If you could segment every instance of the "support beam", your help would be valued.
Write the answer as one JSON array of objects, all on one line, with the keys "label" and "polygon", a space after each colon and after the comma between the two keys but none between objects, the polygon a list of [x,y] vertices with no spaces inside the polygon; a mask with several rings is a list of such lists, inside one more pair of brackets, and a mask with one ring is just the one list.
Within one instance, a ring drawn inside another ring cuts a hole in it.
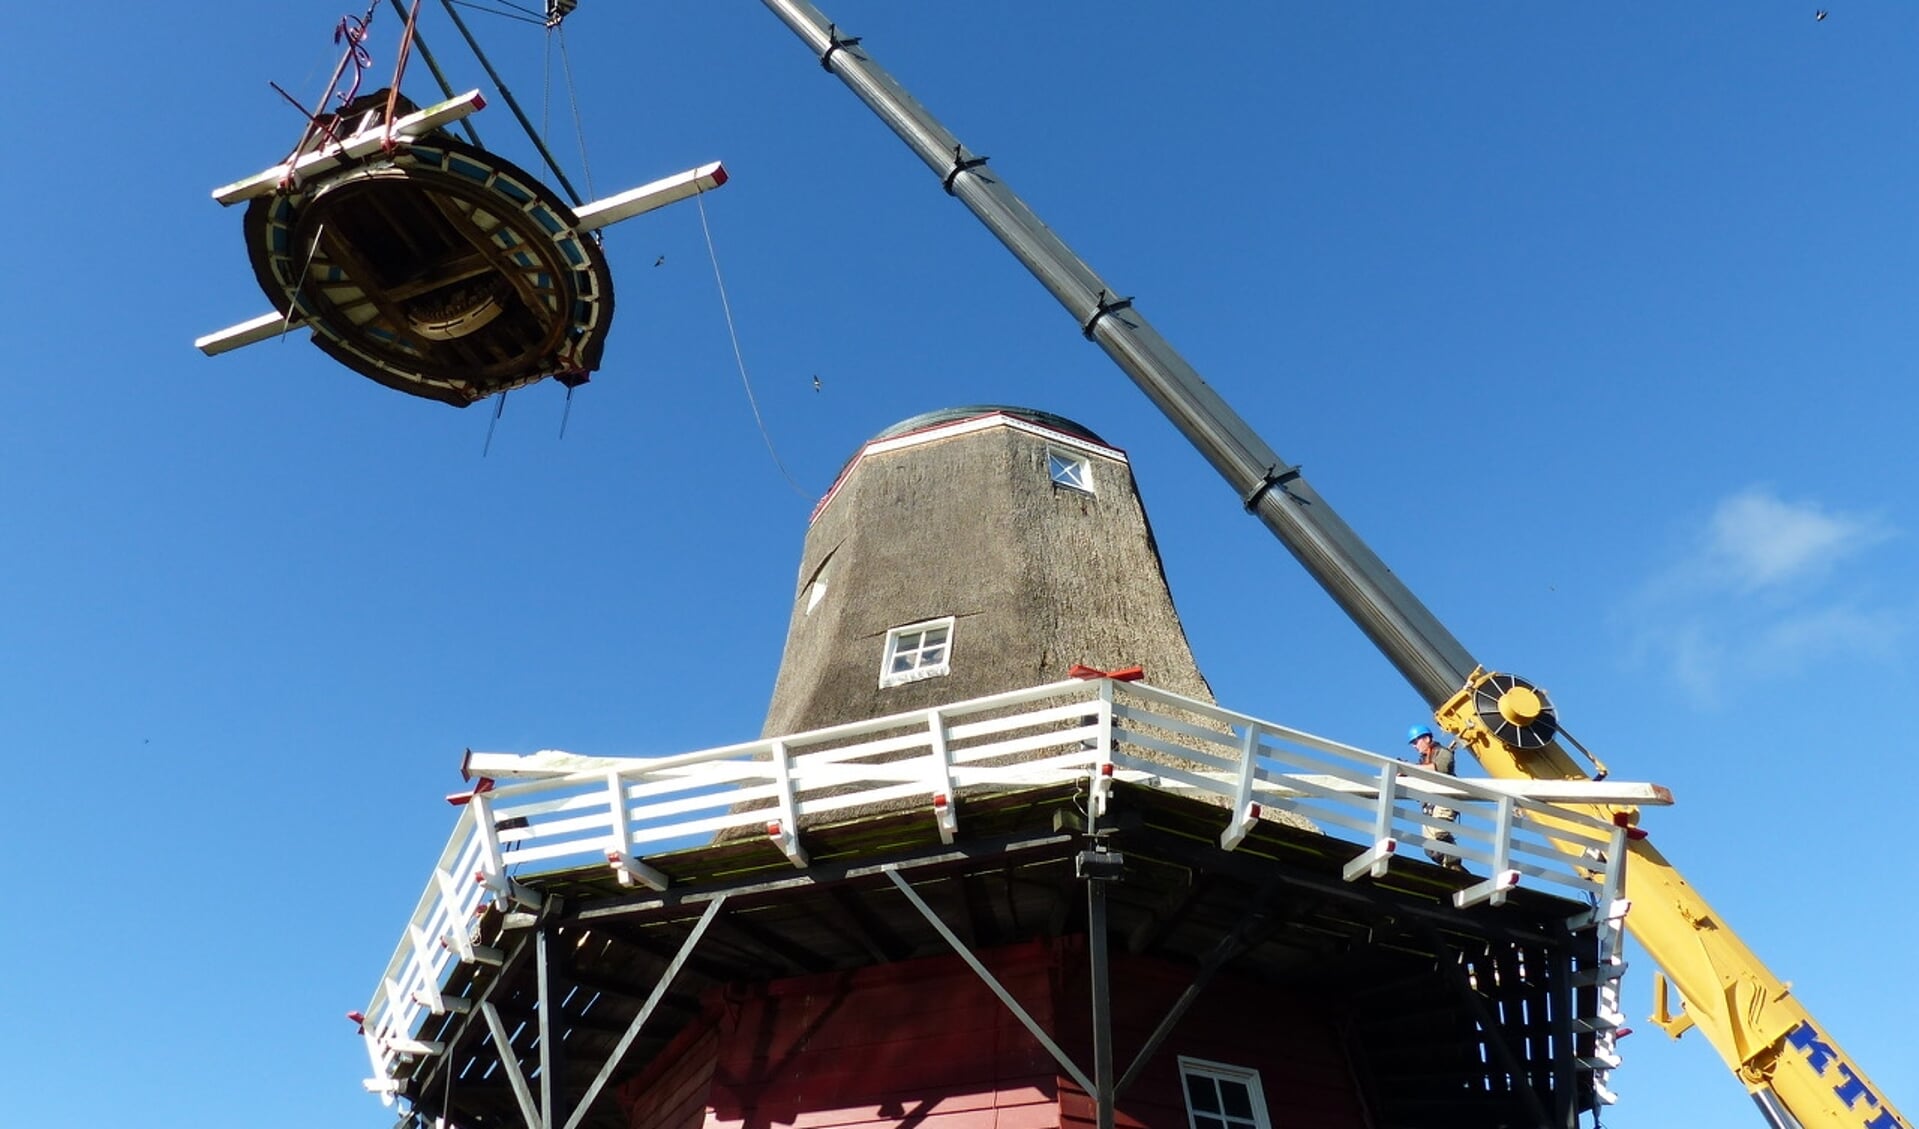
[{"label": "support beam", "polygon": [[712,162],[581,206],[574,211],[578,221],[576,231],[593,231],[727,184],[728,174],[720,162]]},{"label": "support beam", "polygon": [[1287,920],[1285,916],[1266,918],[1263,910],[1283,885],[1276,878],[1268,880],[1254,897],[1234,929],[1220,939],[1204,959],[1192,982],[1173,1005],[1136,1054],[1132,1062],[1114,1086],[1114,1100],[1126,1091],[1218,972],[1234,959],[1261,943],[1279,929]]},{"label": "support beam", "polygon": [[1086,878],[1088,901],[1088,945],[1093,1037],[1096,1122],[1096,1129],[1114,1129],[1116,1091],[1114,1086],[1110,970],[1106,897],[1106,885],[1112,878],[1089,873]]},{"label": "support beam", "polygon": [[[1572,969],[1572,953],[1564,946],[1556,946],[1543,954],[1549,990],[1552,994],[1548,996],[1548,1020],[1551,1026],[1550,1036],[1555,1052],[1552,1056],[1555,1125],[1577,1126],[1578,1109],[1574,1058],[1577,1052],[1576,1020],[1574,1016],[1576,996],[1568,986]],[[1595,1085],[1596,1091],[1604,1087]]]},{"label": "support beam", "polygon": [[1342,870],[1343,880],[1353,882],[1362,877],[1383,878],[1387,873],[1391,862],[1397,852],[1397,840],[1389,837],[1376,840],[1374,844],[1346,863]]},{"label": "support beam", "polygon": [[[1283,879],[1288,887],[1327,898],[1331,902],[1366,906],[1377,913],[1407,922],[1426,922],[1438,927],[1458,928],[1460,924],[1451,905],[1394,893],[1371,884],[1348,883],[1289,869]],[[1245,857],[1239,852],[1223,852],[1209,844],[1162,838],[1134,843],[1130,849],[1133,856],[1205,870],[1209,870],[1255,887],[1273,875],[1270,861]],[[1537,944],[1541,938],[1536,931],[1505,925],[1491,915],[1472,920],[1469,933],[1482,939]]]},{"label": "support beam", "polygon": [[1141,955],[1156,947],[1187,915],[1191,907],[1212,885],[1210,877],[1203,872],[1197,873],[1188,871],[1187,882],[1148,914],[1127,938],[1128,953]]},{"label": "support beam", "polygon": [[556,1002],[551,980],[551,957],[549,944],[550,924],[538,927],[535,939],[535,953],[538,1033],[540,1064],[540,1108],[542,1125],[551,1126],[554,1122],[554,1082],[556,1071],[554,1034],[552,1018]]},{"label": "support beam", "polygon": [[670,915],[719,895],[747,898],[785,899],[797,889],[824,887],[837,882],[879,876],[895,870],[922,870],[934,872],[1054,852],[1077,838],[1069,834],[1034,835],[1030,834],[989,840],[964,841],[914,858],[883,863],[847,862],[814,865],[802,871],[770,879],[758,876],[705,885],[697,892],[626,895],[568,910],[568,920],[587,922],[621,918],[646,919]]},{"label": "support beam", "polygon": [[195,339],[194,345],[206,355],[212,356],[273,339],[305,325],[304,319],[296,312],[285,314],[270,312]]},{"label": "support beam", "polygon": [[489,1001],[483,1001],[480,1006],[496,1047],[502,1067],[510,1083],[528,1129],[548,1129],[536,1107],[505,1026],[495,1006]]},{"label": "support beam", "polygon": [[[433,1091],[436,1077],[441,1079],[438,1089],[446,1089],[461,1057],[459,1049],[471,1026],[480,1016],[478,1005],[486,1003],[497,989],[512,978],[520,964],[529,954],[531,946],[522,941],[505,954],[498,974],[489,978],[476,997],[471,997],[471,1006],[447,1029],[442,1029],[441,1038],[450,1052],[433,1058],[434,1067],[425,1077],[415,1076],[406,1088],[408,1094],[416,1096]],[[410,1083],[418,1083],[417,1089]]]},{"label": "support beam", "polygon": [[728,933],[744,947],[770,954],[774,963],[782,963],[799,973],[817,973],[831,970],[833,964],[808,947],[795,943],[779,931],[758,924],[737,911],[718,924],[719,938]]},{"label": "support beam", "polygon": [[390,131],[384,123],[353,135],[334,146],[326,146],[213,191],[213,198],[222,205],[230,205],[273,193],[291,178],[296,178],[330,170],[354,159],[367,156],[381,149],[389,139],[404,143],[476,112],[485,106],[485,100],[477,89],[394,120]]},{"label": "support beam", "polygon": [[885,874],[908,900],[961,958],[1052,1056],[1065,1072],[1088,1094],[1098,1093],[1095,1085],[1008,991],[930,908],[893,865],[884,867]]},{"label": "support beam", "polygon": [[726,902],[726,895],[722,894],[711,901],[648,997],[565,1123],[564,1129],[576,1129],[589,1111],[605,1085],[699,942]]},{"label": "support beam", "polygon": [[1496,906],[1505,904],[1509,891],[1517,887],[1521,876],[1517,870],[1499,870],[1491,877],[1454,893],[1453,902],[1456,908],[1463,909],[1483,903],[1489,903]]},{"label": "support beam", "polygon": [[1437,931],[1428,927],[1421,930],[1438,955],[1440,967],[1454,992],[1472,1014],[1492,1054],[1496,1067],[1508,1075],[1534,1124],[1545,1126],[1552,1124],[1545,1106],[1530,1081],[1532,1075],[1519,1060],[1505,1040],[1500,1022],[1487,1006],[1485,1000],[1472,986],[1457,951],[1447,944]]},{"label": "support beam", "polygon": [[[554,1022],[563,1037],[566,1030],[589,1035],[606,1036],[609,1043],[625,1030],[627,1023],[625,1019],[600,1021],[592,1017],[573,1014],[556,1005]],[[519,1005],[513,1002],[503,1002],[495,1005],[503,1020],[509,1023],[536,1021],[537,1009],[529,1005]],[[684,1018],[689,1018],[695,1013],[683,1008],[674,1010],[669,1002],[664,1002],[656,1014],[676,1011]],[[640,997],[639,991],[616,991],[611,994],[629,1002],[637,1002]],[[590,992],[597,990],[587,983],[578,985]],[[563,965],[556,965],[556,971],[563,971]],[[561,1066],[557,1072],[563,1074],[565,1069]]]},{"label": "support beam", "polygon": [[876,915],[871,913],[851,895],[842,884],[828,888],[828,895],[821,907],[829,919],[877,964],[891,963],[908,955],[910,950],[904,941]]}]

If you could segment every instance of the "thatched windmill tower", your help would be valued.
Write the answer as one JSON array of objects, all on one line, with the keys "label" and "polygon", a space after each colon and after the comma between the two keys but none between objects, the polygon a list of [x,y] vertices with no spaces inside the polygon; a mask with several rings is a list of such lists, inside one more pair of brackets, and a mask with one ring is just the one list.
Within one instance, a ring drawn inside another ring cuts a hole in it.
[{"label": "thatched windmill tower", "polygon": [[1075,665],[1107,670],[1139,665],[1150,683],[1194,698],[1213,700],[1182,630],[1126,454],[1086,428],[1058,416],[1021,407],[961,407],[926,413],[883,430],[854,454],[814,513],[806,539],[782,663],[763,732],[770,737],[1062,680]]},{"label": "thatched windmill tower", "polygon": [[[460,823],[360,1024],[376,1069],[368,1087],[458,1129],[1473,1129],[1575,1125],[1604,1099],[1613,1014],[1598,994],[1618,977],[1614,900],[1624,832],[1461,780],[1457,845],[1473,873],[1442,870],[1395,846],[1421,837],[1419,769],[1216,706],[1189,651],[1123,451],[1070,421],[1027,409],[967,407],[910,419],[865,443],[813,515],[781,665],[761,740],[656,758],[468,754],[484,783],[466,797]],[[1143,666],[1151,686],[1073,672]],[[1576,892],[1571,898],[1520,885],[1517,867]]]}]

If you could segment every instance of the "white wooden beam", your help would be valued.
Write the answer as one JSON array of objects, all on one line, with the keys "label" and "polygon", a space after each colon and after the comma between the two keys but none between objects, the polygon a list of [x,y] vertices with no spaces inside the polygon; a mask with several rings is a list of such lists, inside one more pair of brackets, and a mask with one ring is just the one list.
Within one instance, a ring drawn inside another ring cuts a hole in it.
[{"label": "white wooden beam", "polygon": [[[1542,803],[1609,804],[1647,806],[1672,806],[1675,800],[1667,787],[1652,783],[1622,781],[1470,779],[1471,790],[1464,786],[1421,779],[1418,783],[1421,791],[1441,797],[1469,802],[1480,797],[1477,793],[1492,792],[1518,799]],[[1364,798],[1377,797],[1379,788],[1337,776],[1317,774],[1300,774],[1265,783],[1257,791],[1284,796],[1312,795],[1301,790],[1287,787],[1284,781],[1295,780],[1316,788]]]},{"label": "white wooden beam", "polygon": [[1262,809],[1258,803],[1246,803],[1240,813],[1221,833],[1219,841],[1223,850],[1234,850],[1258,823],[1261,817]]},{"label": "white wooden beam", "polygon": [[377,126],[352,135],[338,144],[329,145],[212,191],[213,198],[223,205],[230,205],[272,193],[290,178],[331,170],[348,160],[366,156],[381,148],[390,137],[396,141],[410,141],[436,128],[463,119],[485,106],[485,100],[476,88],[454,98],[395,119],[390,130],[385,126]]},{"label": "white wooden beam", "polygon": [[546,778],[588,772],[616,771],[621,769],[650,766],[645,759],[581,755],[560,750],[542,750],[529,754],[468,751],[464,755],[460,767],[463,778],[469,779],[481,777],[498,780],[517,778]]},{"label": "white wooden beam", "polygon": [[1388,837],[1379,839],[1370,847],[1345,865],[1342,874],[1345,881],[1352,882],[1363,876],[1377,878],[1384,877],[1397,850],[1397,840]]},{"label": "white wooden beam", "polygon": [[1518,886],[1521,874],[1515,870],[1501,870],[1489,878],[1454,893],[1453,901],[1456,908],[1463,909],[1483,902],[1498,905],[1504,904],[1509,891]]},{"label": "white wooden beam", "polygon": [[670,884],[670,876],[632,857],[627,851],[607,851],[607,860],[621,885],[629,887],[637,883],[658,891],[665,891]]},{"label": "white wooden beam", "polygon": [[290,316],[275,312],[270,312],[198,338],[193,344],[209,357],[278,337],[287,332],[305,326],[304,318],[296,312]]},{"label": "white wooden beam", "polygon": [[592,231],[721,186],[727,182],[728,175],[722,164],[715,161],[576,208],[577,231]]}]

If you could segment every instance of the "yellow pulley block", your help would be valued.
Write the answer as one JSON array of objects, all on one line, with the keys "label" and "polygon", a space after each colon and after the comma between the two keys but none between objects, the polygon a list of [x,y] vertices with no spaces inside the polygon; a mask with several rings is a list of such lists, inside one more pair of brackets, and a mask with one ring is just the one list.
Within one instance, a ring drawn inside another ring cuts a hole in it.
[{"label": "yellow pulley block", "polygon": [[1450,712],[1458,720],[1469,718],[1499,741],[1516,750],[1538,749],[1551,742],[1559,731],[1555,708],[1544,690],[1517,676],[1501,673],[1475,672],[1465,689],[1443,712]]}]

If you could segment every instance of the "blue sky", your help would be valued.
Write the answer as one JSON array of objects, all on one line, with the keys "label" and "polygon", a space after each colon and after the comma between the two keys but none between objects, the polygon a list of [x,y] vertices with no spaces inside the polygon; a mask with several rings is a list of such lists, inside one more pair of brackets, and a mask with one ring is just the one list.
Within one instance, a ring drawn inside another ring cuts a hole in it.
[{"label": "blue sky", "polygon": [[[735,177],[705,208],[761,415],[796,491],[774,465],[740,385],[698,211],[682,204],[609,233],[619,307],[604,367],[563,416],[557,385],[512,394],[483,457],[493,405],[458,411],[376,387],[295,338],[209,361],[191,339],[263,311],[232,212],[206,193],[278,160],[301,126],[267,81],[312,98],[331,68],[337,6],[292,1],[232,9],[26,5],[10,19],[0,212],[12,218],[0,334],[11,362],[0,442],[0,740],[16,773],[6,841],[19,923],[0,940],[0,1040],[18,1124],[386,1126],[345,1011],[364,1004],[449,828],[461,748],[659,755],[753,737],[769,698],[808,509],[862,439],[917,411],[959,403],[1020,402],[1073,417],[1130,451],[1195,653],[1225,706],[1389,752],[1421,707],[1412,692],[1040,288],[758,3],[583,3],[566,35],[587,145],[582,169],[555,53],[550,131],[572,174],[602,195],[719,157]],[[1913,463],[1919,13],[1900,3],[1718,5],[923,3],[835,0],[825,8],[1125,294],[1397,570],[1481,660],[1547,686],[1568,728],[1624,777],[1669,784],[1681,802],[1646,819],[1660,845],[1894,1102],[1919,1110],[1905,753],[1919,623]],[[1739,1087],[1696,1035],[1676,1044],[1638,1022],[1608,1127],[1758,1124]],[[548,46],[540,29],[473,12],[468,18],[537,118]],[[431,4],[426,34],[463,88],[485,80]],[[532,163],[499,102],[477,119],[488,144]],[[1628,1013],[1650,1010],[1650,966],[1634,962]],[[395,20],[376,19],[376,68],[391,65]]]}]

